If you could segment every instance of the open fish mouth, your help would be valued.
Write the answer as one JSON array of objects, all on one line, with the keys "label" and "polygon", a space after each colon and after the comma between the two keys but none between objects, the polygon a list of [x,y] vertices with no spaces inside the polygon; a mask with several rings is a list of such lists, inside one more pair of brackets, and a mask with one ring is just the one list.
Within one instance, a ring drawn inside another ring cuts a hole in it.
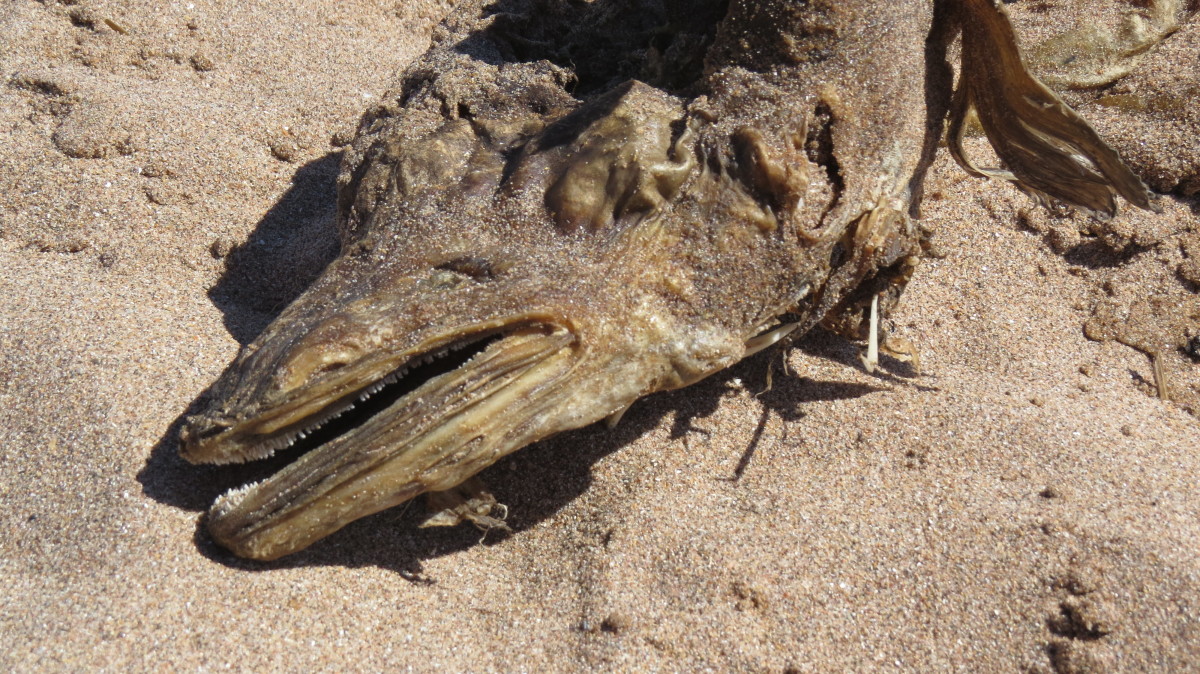
[{"label": "open fish mouth", "polygon": [[[241,461],[263,458],[299,442],[317,445],[264,481],[231,490],[216,501],[208,514],[208,529],[217,543],[239,556],[269,561],[303,548],[359,518],[399,504],[424,492],[449,490],[512,451],[557,429],[545,426],[563,421],[551,409],[563,405],[562,382],[577,362],[577,337],[564,327],[543,323],[488,328],[457,339],[432,340],[439,346],[399,354],[400,365],[379,377],[370,362],[293,394],[283,406],[228,428],[185,429],[182,435],[185,458],[197,463]],[[236,437],[239,449],[224,457],[218,446]]]}]

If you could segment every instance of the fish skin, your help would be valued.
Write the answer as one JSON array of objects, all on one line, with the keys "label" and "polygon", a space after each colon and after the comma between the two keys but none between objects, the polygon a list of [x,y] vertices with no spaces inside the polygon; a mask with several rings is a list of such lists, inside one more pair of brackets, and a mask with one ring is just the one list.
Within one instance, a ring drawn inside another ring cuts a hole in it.
[{"label": "fish skin", "polygon": [[377,382],[408,368],[410,380],[425,357],[463,347],[471,360],[436,376],[262,482],[222,495],[208,514],[208,529],[218,543],[241,557],[268,560],[296,552],[356,519],[428,492],[449,491],[508,453],[539,439],[618,414],[643,395],[688,385],[741,360],[765,331],[793,323],[799,335],[820,323],[853,337],[864,334],[863,309],[876,296],[884,313],[894,305],[920,254],[922,233],[915,219],[924,173],[933,156],[951,99],[946,2],[732,0],[722,17],[718,4],[666,0],[656,12],[633,0],[598,1],[582,11],[544,0],[462,2],[432,48],[363,119],[339,176],[340,257],[237,358],[214,384],[209,408],[188,419],[181,433],[181,455],[194,463],[231,463],[267,457],[301,431],[350,404]]}]

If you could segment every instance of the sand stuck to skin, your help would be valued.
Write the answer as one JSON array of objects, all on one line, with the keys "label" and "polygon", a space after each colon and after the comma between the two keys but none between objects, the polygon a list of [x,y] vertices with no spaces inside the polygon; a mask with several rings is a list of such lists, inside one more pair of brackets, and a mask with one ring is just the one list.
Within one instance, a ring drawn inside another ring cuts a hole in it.
[{"label": "sand stuck to skin", "polygon": [[[970,178],[942,155],[930,175],[923,214],[939,248],[920,268],[890,326],[920,349],[920,371],[894,360],[876,377],[857,366],[857,346],[823,333],[806,338],[785,355],[772,349],[691,388],[638,402],[614,432],[591,426],[524,449],[482,475],[509,511],[514,535],[481,537],[475,529],[417,530],[421,507],[401,508],[359,521],[308,550],[269,566],[240,561],[215,548],[198,527],[199,515],[219,493],[257,474],[187,466],[175,454],[179,417],[249,339],[304,286],[336,249],[332,207],[338,158],[360,115],[427,43],[451,2],[134,2],[13,0],[0,13],[0,496],[0,667],[6,670],[339,669],[454,671],[700,670],[789,671],[1184,671],[1200,661],[1200,365],[1185,349],[1195,335],[1200,226],[1197,190],[1200,24],[1188,23],[1107,89],[1067,95],[1164,197],[1162,214],[1124,212],[1109,224],[1038,207],[1011,186]],[[1029,40],[1062,30],[1019,2],[1011,6]],[[1172,399],[1160,399],[1151,353],[1167,374]],[[1072,22],[1090,18],[1085,3],[1068,3]]]}]

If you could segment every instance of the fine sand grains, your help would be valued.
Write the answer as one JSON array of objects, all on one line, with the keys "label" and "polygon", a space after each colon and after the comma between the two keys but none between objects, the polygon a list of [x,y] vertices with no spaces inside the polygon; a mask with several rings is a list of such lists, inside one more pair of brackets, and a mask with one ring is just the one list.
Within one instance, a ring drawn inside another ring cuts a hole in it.
[{"label": "fine sand grains", "polygon": [[[41,2],[14,0],[0,14],[0,491],[0,666],[7,670],[148,669],[682,670],[811,671],[1183,671],[1200,661],[1200,431],[1195,413],[1198,364],[1186,351],[1194,322],[1198,219],[1195,198],[1167,197],[1161,215],[1124,212],[1107,225],[1038,207],[1010,186],[971,179],[940,156],[926,185],[925,222],[937,232],[936,255],[923,263],[888,327],[920,348],[922,376],[885,357],[880,377],[857,367],[857,346],[817,333],[787,354],[788,375],[771,349],[698,385],[636,403],[613,432],[593,426],[524,449],[482,474],[511,514],[515,535],[480,543],[477,530],[417,530],[420,507],[384,511],[275,566],[240,562],[211,547],[196,522],[216,494],[256,474],[190,467],[174,456],[178,418],[249,338],[312,277],[333,251],[333,177],[358,117],[403,66],[422,51],[447,2]],[[1195,56],[1196,22],[1190,22],[1109,90],[1067,96],[1158,190],[1195,194],[1197,128],[1194,83],[1179,64]],[[1161,351],[1176,399],[1160,400],[1147,344]],[[1020,2],[1009,5],[1031,40],[1049,23]],[[1086,3],[1065,3],[1070,24],[1086,19]]]}]

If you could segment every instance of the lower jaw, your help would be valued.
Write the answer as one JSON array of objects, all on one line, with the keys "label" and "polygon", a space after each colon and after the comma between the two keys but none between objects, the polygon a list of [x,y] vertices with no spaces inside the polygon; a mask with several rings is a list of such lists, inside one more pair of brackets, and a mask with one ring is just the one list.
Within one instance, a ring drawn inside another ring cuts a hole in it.
[{"label": "lower jaw", "polygon": [[[423,422],[420,429],[393,443],[367,443],[358,436],[373,437],[374,433],[355,433],[312,451],[261,484],[231,492],[216,502],[208,515],[208,529],[218,543],[241,557],[270,560],[295,552],[361,517],[398,505],[426,491],[442,491],[462,482],[505,455],[550,433],[525,423],[544,401],[547,383],[558,380],[572,367],[567,338],[559,337],[556,348],[541,348],[545,353],[485,383],[474,382],[481,395],[442,421]],[[450,387],[473,384],[466,378],[450,379]],[[417,391],[402,400],[418,401],[428,394]],[[426,406],[436,409],[436,401]]]}]

